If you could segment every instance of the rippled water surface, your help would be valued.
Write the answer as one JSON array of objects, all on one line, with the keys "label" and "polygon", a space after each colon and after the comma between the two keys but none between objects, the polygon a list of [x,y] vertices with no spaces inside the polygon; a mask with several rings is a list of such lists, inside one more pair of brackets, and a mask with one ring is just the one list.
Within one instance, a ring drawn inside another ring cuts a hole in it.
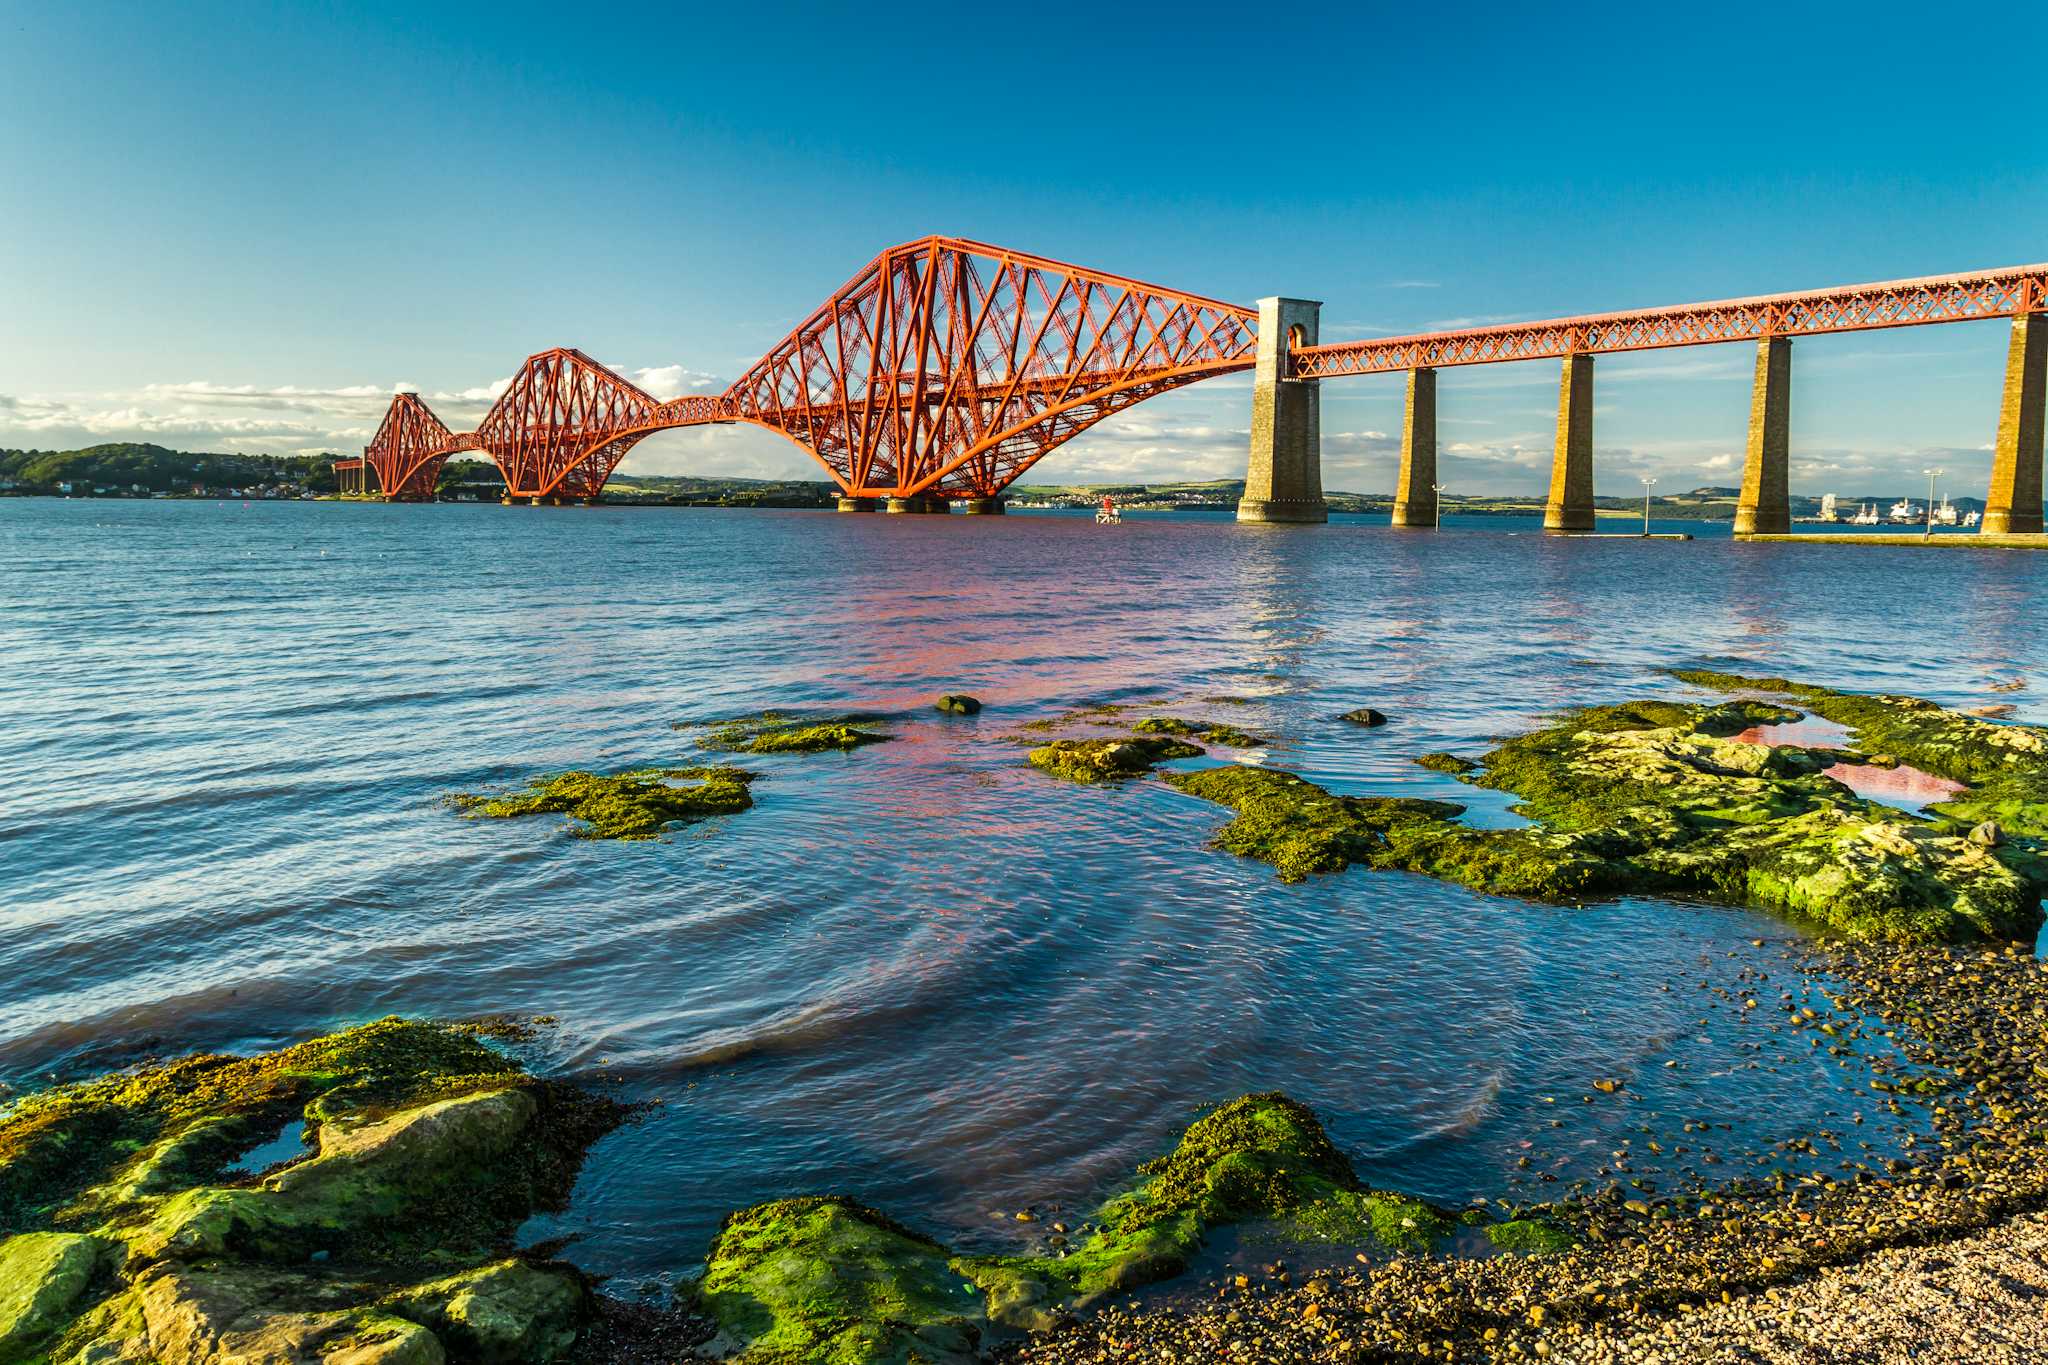
[{"label": "rippled water surface", "polygon": [[[578,1236],[577,1259],[631,1281],[685,1269],[728,1209],[778,1193],[842,1190],[971,1244],[1017,1237],[991,1211],[1088,1202],[1168,1144],[1202,1102],[1278,1087],[1314,1105],[1369,1180],[1450,1202],[1589,1175],[1630,1149],[1635,1173],[1678,1171],[1682,1156],[1646,1152],[1644,1135],[1698,1119],[1732,1152],[1831,1127],[1882,1149],[1909,1120],[1871,1111],[1864,1079],[1763,1022],[1794,984],[1786,923],[1727,909],[1633,900],[1578,909],[1495,900],[1414,877],[1353,871],[1295,886],[1204,846],[1221,812],[1154,782],[1086,791],[1041,778],[1003,737],[1019,722],[1096,701],[1247,695],[1227,717],[1279,737],[1262,758],[1337,788],[1463,799],[1482,822],[1511,821],[1502,801],[1411,765],[1432,748],[1474,753],[1561,705],[1681,691],[1655,670],[1705,659],[2048,719],[2038,690],[1990,691],[2042,664],[2048,561],[2017,553],[1738,544],[1546,540],[1512,519],[1409,534],[1358,521],[1318,530],[1239,527],[1221,518],[885,518],[773,512],[36,500],[0,501],[0,1081],[20,1088],[178,1048],[267,1046],[386,1013],[555,1015],[535,1063],[662,1104],[596,1150],[570,1209],[532,1232]],[[555,770],[678,760],[690,747],[670,723],[772,706],[893,712],[900,740],[847,755],[760,758],[755,810],[645,844],[576,841],[557,820],[461,821],[438,798]],[[975,692],[988,709],[966,720],[928,709],[940,690]],[[1372,732],[1332,721],[1362,703],[1393,718]],[[1593,1076],[1628,1077],[1622,1097],[1585,1102]]]}]

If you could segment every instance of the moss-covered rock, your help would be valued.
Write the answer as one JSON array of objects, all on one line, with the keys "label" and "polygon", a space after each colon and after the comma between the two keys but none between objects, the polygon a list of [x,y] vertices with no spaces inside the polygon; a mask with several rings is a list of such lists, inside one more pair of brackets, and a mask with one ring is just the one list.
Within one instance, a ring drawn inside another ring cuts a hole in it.
[{"label": "moss-covered rock", "polygon": [[[534,1078],[465,1029],[389,1019],[256,1057],[195,1056],[28,1096],[0,1114],[0,1212],[16,1235],[0,1245],[0,1322],[33,1318],[51,1359],[179,1364],[216,1361],[439,1362],[450,1347],[458,1359],[547,1359],[568,1345],[585,1302],[581,1284],[565,1272],[518,1266],[493,1254],[533,1212],[563,1204],[588,1145],[620,1120],[622,1108],[578,1089]],[[314,1135],[311,1149],[257,1177],[236,1171],[237,1158],[296,1126]],[[17,1291],[34,1312],[13,1312]]]},{"label": "moss-covered rock", "polygon": [[708,747],[730,751],[766,754],[812,753],[849,750],[895,738],[892,734],[869,728],[878,718],[862,714],[810,717],[770,710],[717,723],[706,732],[702,740]]},{"label": "moss-covered rock", "polygon": [[807,1361],[849,1364],[965,1361],[996,1328],[1042,1331],[1104,1297],[1179,1274],[1217,1226],[1257,1220],[1281,1237],[1406,1249],[1423,1247],[1450,1229],[1448,1218],[1416,1200],[1364,1188],[1309,1109],[1276,1092],[1244,1096],[1205,1115],[1189,1128],[1172,1152],[1140,1168],[1135,1185],[1098,1208],[1082,1241],[1057,1255],[962,1256],[871,1209],[842,1198],[798,1198],[760,1205],[729,1216],[713,1244],[697,1300],[721,1328],[722,1344],[750,1364]]},{"label": "moss-covered rock", "polygon": [[19,1365],[70,1324],[94,1281],[118,1247],[107,1239],[72,1233],[34,1232],[15,1235],[0,1242],[0,1365]]},{"label": "moss-covered rock", "polygon": [[947,714],[966,715],[977,714],[982,708],[982,703],[975,697],[965,694],[950,693],[941,695],[936,702],[936,709]]},{"label": "moss-covered rock", "polygon": [[747,1362],[818,1362],[822,1365],[900,1365],[972,1361],[986,1320],[980,1294],[948,1265],[952,1258],[942,1246],[849,1199],[795,1198],[759,1205],[729,1216],[713,1242],[698,1292],[698,1303]]},{"label": "moss-covered rock", "polygon": [[573,832],[581,838],[630,840],[651,839],[675,825],[746,810],[753,804],[749,788],[755,775],[733,766],[637,769],[610,775],[575,770],[538,779],[523,791],[499,795],[459,794],[449,798],[450,805],[476,817],[513,818],[543,814],[566,814],[585,823]]},{"label": "moss-covered rock", "polygon": [[1296,1240],[1354,1246],[1371,1246],[1409,1252],[1425,1252],[1454,1230],[1456,1222],[1425,1202],[1394,1193],[1340,1189],[1296,1210],[1286,1220],[1287,1230]]},{"label": "moss-covered rock", "polygon": [[1672,676],[1694,685],[1727,691],[1757,691],[1791,698],[1815,713],[1851,729],[1861,752],[1887,757],[1966,785],[1970,790],[1929,810],[1961,826],[1994,820],[2007,832],[2034,838],[2048,838],[2048,728],[2003,723],[1944,708],[1925,699],[1896,695],[1862,695],[1771,677],[1754,677],[1707,670],[1679,669]]},{"label": "moss-covered rock", "polygon": [[[1287,881],[1353,864],[1423,873],[1485,891],[1562,900],[1635,892],[1720,899],[1798,914],[1861,938],[1914,942],[2024,938],[2040,925],[2040,894],[2048,878],[2037,841],[1970,839],[1958,819],[1926,820],[1859,797],[1823,772],[1858,753],[1743,742],[1733,736],[1801,713],[1752,700],[1700,706],[1653,700],[1572,711],[1543,729],[1509,740],[1458,773],[1465,781],[1511,792],[1534,829],[1474,830],[1456,823],[1463,808],[1449,803],[1335,795],[1294,775],[1241,766],[1167,775],[1172,785],[1237,812],[1216,838],[1218,848],[1271,862]],[[2007,763],[2008,780],[2032,780],[2033,768]]]},{"label": "moss-covered rock", "polygon": [[349,1295],[335,1284],[292,1272],[222,1263],[198,1267],[172,1266],[151,1270],[89,1314],[63,1343],[64,1358],[80,1365],[178,1365],[292,1365],[313,1360],[325,1365],[441,1365],[448,1357],[443,1345],[427,1328],[374,1306],[347,1303]]},{"label": "moss-covered rock", "polygon": [[[531,1204],[531,1190],[516,1175],[523,1147],[534,1139],[539,1105],[525,1088],[506,1088],[439,1100],[354,1126],[334,1121],[321,1125],[319,1155],[266,1176],[254,1187],[197,1186],[170,1197],[127,1236],[131,1259],[181,1259],[236,1254],[288,1262],[341,1249],[360,1255],[372,1248],[424,1259],[443,1250],[452,1231],[481,1244],[491,1223],[513,1222]],[[496,1221],[488,1217],[493,1205],[507,1209]],[[456,1218],[439,1216],[442,1209],[460,1212]]]},{"label": "moss-covered rock", "polygon": [[1172,737],[1157,735],[1141,735],[1125,738],[1078,740],[1059,740],[1030,750],[1026,756],[1032,765],[1053,776],[1084,784],[1126,779],[1148,773],[1158,763],[1173,759],[1201,756],[1204,752],[1200,747]]},{"label": "moss-covered rock", "polygon": [[1244,1096],[1211,1112],[1189,1128],[1173,1152],[1140,1168],[1138,1185],[1098,1209],[1090,1235],[1063,1256],[966,1258],[955,1266],[989,1293],[991,1313],[1007,1309],[1011,1324],[1037,1327],[1062,1308],[1083,1309],[1104,1296],[1168,1278],[1183,1271],[1211,1231],[1220,1226],[1253,1221],[1272,1224],[1280,1234],[1304,1241],[1341,1241],[1399,1247],[1425,1244],[1449,1227],[1440,1216],[1415,1200],[1364,1188],[1309,1109],[1277,1092]]},{"label": "moss-covered rock", "polygon": [[587,1314],[590,1296],[581,1278],[571,1272],[508,1259],[408,1288],[384,1301],[384,1309],[427,1328],[460,1358],[495,1365],[553,1361],[569,1351]]},{"label": "moss-covered rock", "polygon": [[1133,727],[1139,734],[1159,734],[1185,736],[1233,748],[1256,748],[1269,742],[1267,738],[1226,723],[1167,716],[1145,718]]}]

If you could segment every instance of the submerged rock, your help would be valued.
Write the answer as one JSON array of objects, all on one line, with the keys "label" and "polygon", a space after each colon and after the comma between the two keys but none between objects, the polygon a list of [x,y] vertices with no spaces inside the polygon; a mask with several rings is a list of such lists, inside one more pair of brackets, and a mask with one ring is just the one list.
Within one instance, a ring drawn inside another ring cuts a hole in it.
[{"label": "submerged rock", "polygon": [[1526,1254],[1545,1254],[1565,1251],[1578,1244],[1578,1238],[1568,1230],[1540,1220],[1523,1218],[1492,1224],[1484,1228],[1484,1234],[1494,1246],[1504,1251]]},{"label": "submerged rock", "polygon": [[1255,748],[1270,742],[1264,737],[1223,722],[1192,720],[1168,715],[1143,719],[1132,728],[1140,734],[1164,734],[1191,737],[1233,748]]},{"label": "submerged rock", "polygon": [[[0,1231],[16,1233],[0,1244],[0,1360],[129,1361],[154,1365],[387,1362],[551,1360],[572,1344],[588,1298],[575,1272],[494,1256],[531,1213],[563,1203],[588,1145],[620,1121],[622,1108],[570,1087],[534,1078],[462,1029],[389,1019],[257,1057],[197,1056],[28,1096],[0,1115]],[[312,1131],[314,1149],[258,1178],[234,1171],[238,1156],[296,1123]]]},{"label": "submerged rock", "polygon": [[650,840],[674,825],[747,810],[753,804],[749,788],[755,775],[736,767],[644,768],[606,776],[577,770],[539,779],[524,791],[495,796],[460,794],[448,798],[451,806],[475,817],[512,818],[551,813],[567,814],[585,823],[573,833],[585,839]]},{"label": "submerged rock", "polygon": [[1199,746],[1171,737],[1152,734],[1116,739],[1060,740],[1030,750],[1026,757],[1032,765],[1051,775],[1079,783],[1094,783],[1136,777],[1150,771],[1158,763],[1172,759],[1201,756],[1204,752]]},{"label": "submerged rock", "polygon": [[[1821,771],[1844,757],[1839,751],[1745,743],[1730,736],[1800,714],[1756,701],[1707,706],[1643,701],[1569,712],[1550,726],[1506,742],[1459,774],[1475,784],[1512,792],[1532,829],[1478,830],[1456,823],[1463,808],[1447,803],[1336,795],[1293,775],[1240,766],[1168,775],[1170,784],[1236,811],[1215,842],[1222,849],[1273,863],[1287,881],[1353,864],[1423,873],[1485,891],[1560,900],[1628,893],[1692,895],[1801,914],[1857,937],[1912,942],[2023,938],[2039,927],[2048,867],[2038,848],[1973,842],[1951,812],[1971,806],[1974,792],[1938,808],[1947,818],[1931,821],[1860,798]],[[2039,781],[2041,769],[2000,759],[2007,783]]]},{"label": "submerged rock", "polygon": [[1340,719],[1365,727],[1371,728],[1385,725],[1388,719],[1382,712],[1370,707],[1360,707],[1343,714]]},{"label": "submerged rock", "polygon": [[982,703],[972,695],[948,693],[939,697],[936,703],[936,709],[949,714],[968,715],[977,714],[982,708]]},{"label": "submerged rock", "polygon": [[894,735],[867,727],[878,718],[867,715],[845,715],[807,718],[770,710],[718,723],[703,737],[706,746],[731,751],[766,754],[847,751],[870,744],[892,740]]}]

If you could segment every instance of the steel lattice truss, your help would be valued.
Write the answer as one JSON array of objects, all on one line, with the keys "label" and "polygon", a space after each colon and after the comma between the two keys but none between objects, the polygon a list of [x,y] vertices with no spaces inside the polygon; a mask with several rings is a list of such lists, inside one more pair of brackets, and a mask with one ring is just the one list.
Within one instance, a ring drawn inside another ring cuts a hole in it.
[{"label": "steel lattice truss", "polygon": [[1868,284],[1815,291],[1302,348],[1292,354],[1292,377],[1308,379],[1422,368],[1664,348],[2004,317],[2048,307],[2048,264],[1997,271]]},{"label": "steel lattice truss", "polygon": [[[932,237],[884,251],[723,393],[659,401],[577,350],[558,348],[530,357],[474,433],[451,434],[414,394],[398,394],[366,454],[387,496],[431,496],[443,460],[454,451],[482,450],[498,464],[511,497],[594,498],[629,449],[656,430],[741,421],[776,430],[808,449],[845,493],[858,496],[993,497],[1050,451],[1096,422],[1148,397],[1210,376],[1253,368],[1257,340],[1254,310],[962,239]],[[1290,375],[1297,379],[1707,344],[2013,316],[2048,307],[2048,265],[1304,348],[1292,353]]]},{"label": "steel lattice truss", "polygon": [[849,494],[993,496],[1052,449],[1113,412],[1182,384],[1254,364],[1256,314],[1251,310],[973,242],[934,238],[885,251],[732,386],[723,399],[731,416],[780,430],[809,449]]},{"label": "steel lattice truss", "polygon": [[[993,496],[1046,453],[1102,418],[1160,392],[1219,373],[1252,368],[1256,343],[1255,311],[977,243],[936,237],[884,251],[724,393],[658,402],[619,375],[575,350],[559,349],[532,356],[474,433],[443,437],[441,453],[480,449],[497,461],[511,497],[594,497],[631,446],[655,431],[702,424],[746,422],[776,430],[810,450],[848,495]],[[401,394],[385,428],[400,419]]]},{"label": "steel lattice truss", "polygon": [[396,393],[380,426],[363,454],[376,474],[380,489],[391,498],[432,498],[443,462],[456,445],[456,439],[414,392]]},{"label": "steel lattice truss", "polygon": [[659,405],[655,399],[606,367],[573,349],[557,348],[529,357],[474,434],[474,448],[487,452],[500,467],[511,496],[594,497],[631,446],[664,425],[653,422]]}]

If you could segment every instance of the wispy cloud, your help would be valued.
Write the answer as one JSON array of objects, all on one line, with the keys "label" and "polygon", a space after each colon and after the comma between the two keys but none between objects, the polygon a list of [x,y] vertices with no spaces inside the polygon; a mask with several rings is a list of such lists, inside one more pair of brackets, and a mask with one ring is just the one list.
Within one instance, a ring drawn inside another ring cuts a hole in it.
[{"label": "wispy cloud", "polygon": [[1381,325],[1351,321],[1323,322],[1319,329],[1320,339],[1326,343],[1339,341],[1365,339],[1373,337],[1394,335],[1397,329]]}]

